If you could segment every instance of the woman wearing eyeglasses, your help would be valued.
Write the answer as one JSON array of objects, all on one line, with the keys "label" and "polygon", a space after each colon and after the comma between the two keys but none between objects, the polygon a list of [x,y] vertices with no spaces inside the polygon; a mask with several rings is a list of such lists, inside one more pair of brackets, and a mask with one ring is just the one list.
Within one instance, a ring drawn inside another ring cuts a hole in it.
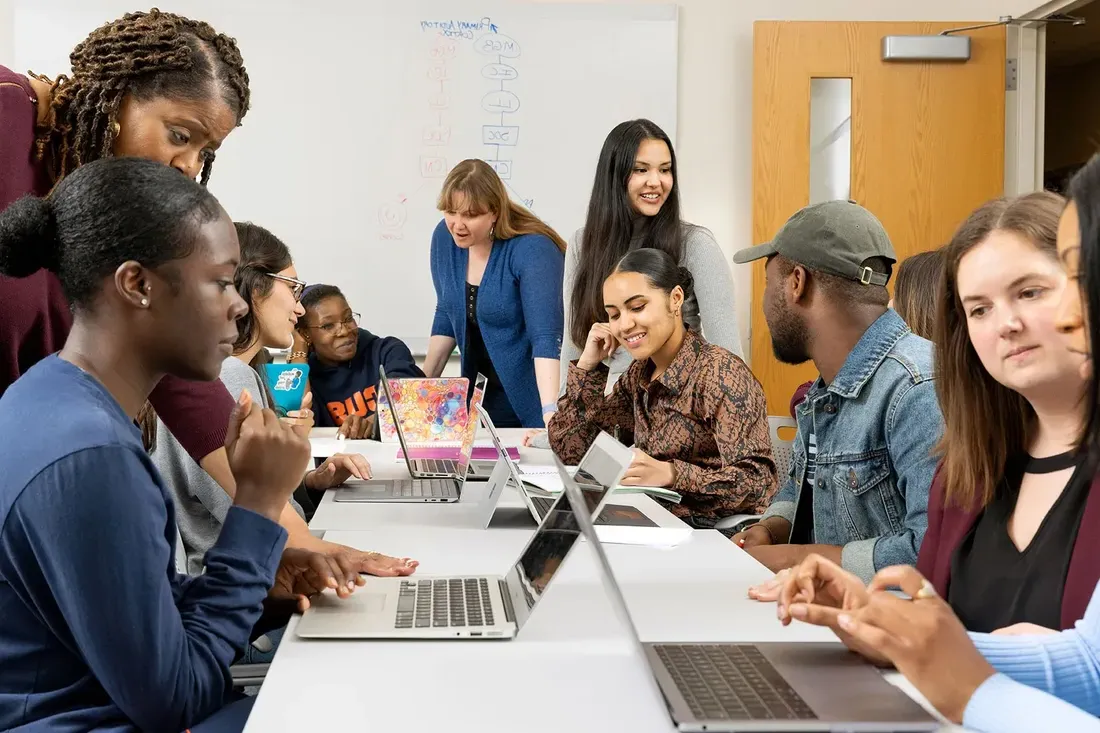
[{"label": "woman wearing eyeglasses", "polygon": [[379,367],[384,366],[389,378],[421,378],[425,376],[416,363],[408,347],[396,337],[381,337],[359,327],[360,316],[352,311],[344,295],[337,287],[329,285],[314,285],[306,289],[301,300],[305,315],[299,319],[294,344],[289,361],[309,364],[311,389],[317,406],[315,420],[318,427],[336,427],[351,440],[376,437],[376,407]]},{"label": "woman wearing eyeglasses", "polygon": [[[219,378],[235,399],[246,389],[262,407],[271,407],[274,401],[260,371],[267,360],[267,349],[284,349],[291,345],[296,324],[304,312],[299,300],[305,285],[297,276],[289,250],[283,242],[264,228],[248,223],[236,223],[236,230],[240,246],[240,258],[232,284],[248,306],[248,313],[237,321],[238,336],[231,355],[222,362]],[[205,554],[219,536],[232,498],[190,458],[164,425],[143,423],[143,428],[152,459],[173,496],[177,509],[177,523],[185,547],[188,574],[202,573]],[[365,478],[370,475],[370,467],[362,456],[336,454],[305,475],[301,489],[322,490],[339,485],[350,477]],[[398,560],[374,553],[363,553],[312,537],[313,550],[329,553],[351,553],[361,572],[384,575],[404,566],[404,559]],[[291,499],[280,522],[292,533],[308,533],[301,504]],[[248,661],[263,661],[253,649]],[[304,493],[299,489],[294,496],[301,498]]]}]

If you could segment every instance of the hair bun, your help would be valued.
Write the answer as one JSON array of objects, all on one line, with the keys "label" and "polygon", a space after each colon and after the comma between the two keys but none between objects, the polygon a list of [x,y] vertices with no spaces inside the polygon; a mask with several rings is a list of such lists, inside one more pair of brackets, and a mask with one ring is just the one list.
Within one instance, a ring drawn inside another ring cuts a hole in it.
[{"label": "hair bun", "polygon": [[59,268],[59,246],[57,240],[56,222],[48,199],[26,196],[13,203],[0,216],[0,273],[13,277],[26,277],[44,268],[57,272]]},{"label": "hair bun", "polygon": [[701,332],[701,316],[694,288],[694,279],[692,273],[686,267],[680,266],[678,269],[680,286],[684,293],[684,301],[682,307],[682,318],[687,327],[696,332]]},{"label": "hair bun", "polygon": [[694,289],[694,279],[690,270],[685,267],[681,266],[678,269],[680,286],[686,291]]}]

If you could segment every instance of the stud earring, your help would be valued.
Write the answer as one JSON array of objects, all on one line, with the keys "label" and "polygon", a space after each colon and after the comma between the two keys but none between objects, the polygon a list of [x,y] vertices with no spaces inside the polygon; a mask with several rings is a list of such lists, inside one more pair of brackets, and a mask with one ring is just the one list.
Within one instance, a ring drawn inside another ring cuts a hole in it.
[{"label": "stud earring", "polygon": [[147,298],[142,298],[140,302],[142,306],[148,306],[149,302]]}]

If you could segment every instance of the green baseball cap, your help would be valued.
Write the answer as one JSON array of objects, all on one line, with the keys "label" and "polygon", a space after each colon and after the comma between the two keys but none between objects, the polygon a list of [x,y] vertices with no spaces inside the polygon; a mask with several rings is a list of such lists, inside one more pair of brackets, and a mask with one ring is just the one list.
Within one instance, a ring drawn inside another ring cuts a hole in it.
[{"label": "green baseball cap", "polygon": [[771,242],[740,250],[734,256],[734,263],[743,264],[778,254],[805,267],[868,284],[885,286],[889,279],[889,274],[876,272],[864,264],[869,258],[882,257],[896,264],[896,256],[888,235],[877,218],[869,211],[852,201],[836,200],[810,205],[795,213],[782,227]]}]

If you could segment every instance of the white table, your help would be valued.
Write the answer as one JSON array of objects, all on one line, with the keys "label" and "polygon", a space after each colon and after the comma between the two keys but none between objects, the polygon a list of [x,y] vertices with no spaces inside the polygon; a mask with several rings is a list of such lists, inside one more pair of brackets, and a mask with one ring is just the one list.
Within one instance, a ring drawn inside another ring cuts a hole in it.
[{"label": "white table", "polygon": [[[292,620],[245,729],[252,733],[283,731],[462,731],[541,732],[621,731],[665,733],[674,730],[660,697],[601,584],[591,548],[584,541],[575,548],[526,626],[514,641],[485,642],[383,641],[313,641],[296,638]],[[749,601],[746,588],[771,576],[766,569],[716,531],[696,531],[690,540],[672,549],[617,545],[605,547],[643,641],[821,641],[835,638],[827,630],[797,624],[784,628],[775,620],[774,605]],[[359,510],[383,508],[335,504],[326,499],[315,518],[331,525],[352,525],[356,521],[339,519],[345,511],[354,511],[363,521],[359,528],[329,529],[324,536],[331,541],[420,560],[419,574],[503,573],[517,557],[532,529],[473,530],[375,521]],[[376,476],[390,476],[393,446],[384,446],[387,462],[373,463]],[[378,446],[351,444],[345,448],[381,457]],[[646,497],[632,496],[640,505],[656,503]],[[518,441],[516,430],[505,439]]]}]

